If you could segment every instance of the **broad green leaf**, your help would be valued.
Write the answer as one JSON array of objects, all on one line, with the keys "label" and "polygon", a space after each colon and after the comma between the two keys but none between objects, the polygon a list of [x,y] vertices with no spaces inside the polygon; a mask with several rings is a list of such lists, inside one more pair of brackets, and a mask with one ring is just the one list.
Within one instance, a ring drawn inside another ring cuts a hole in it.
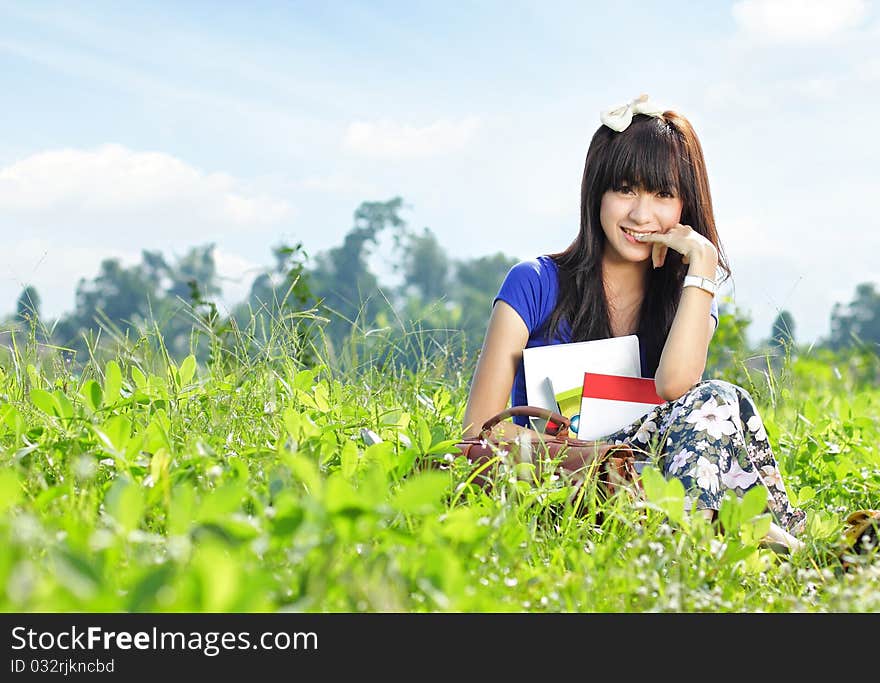
[{"label": "broad green leaf", "polygon": [[314,436],[320,433],[320,428],[311,420],[307,414],[300,413],[290,407],[286,407],[283,413],[283,419],[289,435],[296,441],[300,441]]},{"label": "broad green leaf", "polygon": [[665,495],[666,481],[662,474],[653,467],[644,467],[640,478],[646,497],[648,501],[662,507],[661,502]]},{"label": "broad green leaf", "polygon": [[66,489],[61,486],[53,486],[44,490],[38,495],[34,501],[34,505],[38,510],[45,511],[48,509],[50,503],[62,496],[66,493]]},{"label": "broad green leaf", "polygon": [[189,531],[195,518],[196,500],[196,492],[189,482],[174,487],[172,492],[169,510],[168,532],[170,536],[179,536],[186,535]]},{"label": "broad green leaf", "polygon": [[314,496],[320,496],[322,485],[322,477],[315,463],[305,456],[298,453],[294,454],[287,453],[282,455],[283,460],[289,467],[293,476],[301,482],[306,488],[309,493]]},{"label": "broad green leaf", "polygon": [[306,369],[296,372],[294,379],[294,387],[308,392],[313,385],[316,374],[315,370]]},{"label": "broad green leaf", "polygon": [[150,462],[150,473],[153,480],[157,485],[168,477],[168,471],[171,459],[168,452],[165,448],[161,448],[152,455]]},{"label": "broad green leaf", "polygon": [[132,365],[131,370],[132,379],[138,389],[144,389],[147,384],[147,379],[143,372],[136,366]]},{"label": "broad green leaf", "polygon": [[288,536],[296,531],[302,523],[305,516],[301,503],[298,497],[289,491],[283,491],[274,502],[275,513],[270,522],[271,535],[276,536]]},{"label": "broad green leaf", "polygon": [[461,451],[453,447],[460,441],[457,439],[449,439],[440,441],[432,445],[425,453],[429,455],[436,455],[448,453],[458,454]]},{"label": "broad green leaf", "polygon": [[487,525],[480,525],[479,520],[485,513],[483,509],[468,507],[455,507],[445,515],[441,528],[442,535],[454,542],[463,543],[472,543],[485,536],[490,532]]},{"label": "broad green leaf", "polygon": [[352,485],[343,478],[340,472],[336,471],[330,474],[327,479],[324,501],[327,510],[332,514],[343,514],[350,515],[369,509],[369,505]]},{"label": "broad green leaf", "polygon": [[99,384],[94,380],[89,380],[82,386],[80,393],[88,406],[93,412],[97,411],[102,405],[103,392]]},{"label": "broad green leaf", "polygon": [[111,360],[105,365],[104,376],[103,399],[106,406],[112,406],[118,400],[122,384],[122,376],[120,368],[116,361]]},{"label": "broad green leaf", "polygon": [[802,505],[807,502],[814,499],[816,492],[812,487],[808,486],[803,486],[797,493],[797,505]]},{"label": "broad green leaf", "polygon": [[313,387],[313,396],[314,402],[317,408],[322,411],[326,411],[330,410],[329,393],[327,382],[323,380]]},{"label": "broad green leaf", "polygon": [[769,532],[771,521],[770,515],[765,513],[742,524],[742,538],[746,543],[757,544]]},{"label": "broad green leaf", "polygon": [[16,406],[9,405],[3,408],[0,408],[0,422],[2,422],[18,435],[21,432],[24,426],[24,421]]},{"label": "broad green leaf", "polygon": [[424,420],[419,420],[418,427],[419,435],[418,433],[419,445],[422,452],[425,453],[430,449],[432,440],[430,429]]},{"label": "broad green leaf", "polygon": [[0,471],[0,513],[4,513],[8,509],[17,504],[23,496],[20,482],[15,472],[7,469],[4,469]]},{"label": "broad green leaf", "polygon": [[178,371],[178,376],[181,388],[182,387],[189,384],[195,374],[196,368],[196,360],[194,355],[189,355],[182,362]]},{"label": "broad green leaf", "polygon": [[411,477],[404,481],[392,501],[392,506],[399,511],[408,514],[429,514],[443,507],[443,499],[448,494],[450,487],[450,477],[448,473],[436,471],[429,471]]},{"label": "broad green leaf", "polygon": [[32,403],[38,408],[47,414],[53,416],[57,416],[58,414],[56,402],[52,394],[44,390],[35,388],[30,390],[30,398]]},{"label": "broad green leaf", "polygon": [[136,612],[145,611],[156,606],[156,597],[160,590],[170,583],[174,575],[174,566],[170,564],[163,564],[156,568],[150,568],[144,573],[131,592],[126,598],[127,602],[126,612]]},{"label": "broad green leaf", "polygon": [[742,519],[742,508],[740,502],[735,493],[731,491],[727,491],[722,501],[719,511],[719,519],[724,529],[726,534],[735,534],[739,530]]},{"label": "broad green leaf", "polygon": [[351,480],[354,476],[357,470],[360,456],[356,445],[353,441],[349,440],[344,443],[340,453],[340,467],[342,474],[347,480]]},{"label": "broad green leaf", "polygon": [[373,466],[366,466],[359,470],[359,477],[357,489],[362,500],[370,509],[379,509],[388,498],[389,482],[387,474],[381,467]]},{"label": "broad green leaf", "polygon": [[390,471],[395,467],[396,463],[394,452],[394,444],[389,441],[386,441],[368,446],[364,453],[363,459],[365,463],[374,463],[378,465],[384,473]]},{"label": "broad green leaf", "polygon": [[239,591],[248,583],[242,575],[240,567],[224,547],[216,543],[210,543],[199,546],[194,564],[198,567],[200,577],[202,601],[199,611],[212,612],[225,612],[230,610]]},{"label": "broad green leaf", "polygon": [[407,448],[398,452],[396,463],[396,467],[394,469],[395,474],[399,477],[407,475],[412,469],[416,460],[420,454],[419,450],[415,448]]},{"label": "broad green leaf", "polygon": [[241,508],[242,500],[246,494],[245,488],[237,482],[231,482],[212,491],[203,498],[197,510],[197,520],[202,521],[221,521],[234,512],[236,512]]},{"label": "broad green leaf", "polygon": [[684,518],[685,492],[684,487],[680,480],[676,478],[672,478],[667,482],[666,489],[666,496],[664,508],[669,519],[679,524],[683,524]]},{"label": "broad green leaf", "polygon": [[97,435],[111,451],[114,451],[119,454],[123,454],[131,437],[131,421],[125,415],[114,415],[107,420],[100,428],[94,428]]},{"label": "broad green leaf", "polygon": [[65,419],[71,419],[74,415],[74,411],[73,406],[65,394],[59,389],[54,392],[53,397],[56,403],[58,414],[61,417]]},{"label": "broad green leaf", "polygon": [[67,547],[63,547],[53,550],[51,554],[53,573],[60,584],[81,600],[89,600],[100,590],[102,582],[100,571],[96,568],[94,559]]},{"label": "broad green leaf", "polygon": [[143,448],[148,451],[154,453],[163,448],[173,451],[169,435],[171,428],[171,422],[164,410],[159,409],[153,415],[147,427],[143,432],[144,438]]},{"label": "broad green leaf", "polygon": [[746,491],[741,501],[742,517],[743,520],[749,520],[761,514],[765,511],[767,500],[767,489],[763,486],[756,486]]},{"label": "broad green leaf", "polygon": [[105,506],[107,511],[118,523],[126,533],[134,530],[137,526],[144,508],[144,494],[140,487],[126,478],[119,478],[112,485],[105,498]]},{"label": "broad green leaf", "polygon": [[725,563],[732,564],[744,559],[756,552],[756,546],[749,544],[743,544],[736,540],[732,537],[728,536],[727,545],[722,559]]},{"label": "broad green leaf", "polygon": [[679,480],[674,478],[667,481],[657,469],[649,466],[644,469],[641,474],[641,480],[647,499],[665,513],[670,520],[679,524],[684,522],[684,502],[685,494],[683,486]]}]

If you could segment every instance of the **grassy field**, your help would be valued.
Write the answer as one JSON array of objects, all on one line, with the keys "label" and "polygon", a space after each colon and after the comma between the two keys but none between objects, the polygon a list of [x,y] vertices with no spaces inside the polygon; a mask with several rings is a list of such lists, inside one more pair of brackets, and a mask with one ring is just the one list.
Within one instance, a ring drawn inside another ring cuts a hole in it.
[{"label": "grassy field", "polygon": [[[471,484],[472,467],[448,454],[459,432],[471,370],[447,349],[433,350],[416,372],[367,363],[369,348],[342,361],[303,363],[280,343],[251,356],[211,354],[221,361],[197,363],[192,356],[177,364],[144,340],[109,360],[93,360],[75,371],[54,350],[10,349],[0,362],[0,609],[7,612],[60,611],[595,612],[877,611],[880,607],[880,561],[873,552],[851,557],[848,572],[841,565],[841,533],[847,512],[880,505],[880,397],[876,376],[876,357],[805,352],[766,373],[731,364],[719,375],[744,385],[756,399],[791,495],[808,513],[807,550],[787,557],[757,546],[768,521],[760,496],[724,501],[724,535],[684,509],[681,489],[650,471],[645,475],[646,501],[623,493],[604,501],[590,488],[579,498],[566,480],[547,475],[536,482],[528,466],[502,466],[490,494]],[[365,428],[383,440],[370,446],[363,438]]]}]

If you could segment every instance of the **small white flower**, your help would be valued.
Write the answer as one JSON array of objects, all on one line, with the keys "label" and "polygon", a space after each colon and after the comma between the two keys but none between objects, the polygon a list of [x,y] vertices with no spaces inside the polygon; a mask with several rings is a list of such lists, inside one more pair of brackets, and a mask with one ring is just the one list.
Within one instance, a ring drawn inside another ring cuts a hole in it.
[{"label": "small white flower", "polygon": [[773,486],[778,489],[783,489],[783,485],[781,475],[777,467],[772,465],[766,465],[761,468],[764,482],[767,487]]},{"label": "small white flower", "polygon": [[721,474],[721,479],[725,486],[732,488],[736,488],[747,489],[753,485],[758,478],[758,474],[755,470],[747,471],[742,468],[736,458],[731,458],[731,465],[729,470]]},{"label": "small white flower", "polygon": [[752,415],[747,422],[747,426],[757,439],[764,440],[768,438],[762,422],[758,415]]},{"label": "small white flower", "polygon": [[698,441],[694,446],[695,450],[699,452],[702,452],[706,450],[709,446],[708,442],[704,441]]},{"label": "small white flower", "polygon": [[705,431],[716,439],[720,439],[722,435],[732,435],[737,429],[731,419],[732,415],[732,408],[725,404],[719,406],[714,396],[702,404],[700,408],[694,410],[687,416],[686,421],[695,425],[697,431]]},{"label": "small white flower", "polygon": [[675,455],[669,468],[669,472],[672,473],[682,468],[687,462],[688,456],[695,455],[686,449],[684,449]]},{"label": "small white flower", "polygon": [[717,492],[719,487],[718,476],[718,467],[710,461],[704,457],[700,456],[690,474],[696,479],[698,486],[711,492]]}]

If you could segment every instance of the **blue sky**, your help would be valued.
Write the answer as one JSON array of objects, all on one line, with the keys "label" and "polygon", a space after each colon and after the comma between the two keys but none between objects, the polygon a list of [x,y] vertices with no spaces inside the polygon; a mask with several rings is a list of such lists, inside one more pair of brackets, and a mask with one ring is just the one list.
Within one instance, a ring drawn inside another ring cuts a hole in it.
[{"label": "blue sky", "polygon": [[[880,107],[880,23],[875,3],[865,1],[749,0],[734,2],[252,2],[0,2],[0,86],[3,122],[0,151],[0,311],[11,311],[23,285],[37,285],[49,317],[72,309],[77,279],[95,276],[104,257],[136,263],[143,248],[181,255],[191,246],[214,242],[228,303],[242,298],[256,271],[271,263],[271,245],[301,241],[311,255],[340,243],[360,202],[404,197],[410,228],[430,227],[453,258],[468,258],[497,251],[522,259],[565,248],[576,233],[582,163],[600,111],[644,93],[691,118],[704,147],[719,230],[735,275],[722,291],[752,315],[751,338],[766,337],[778,311],[791,310],[803,342],[826,336],[832,303],[850,300],[859,281],[880,281],[877,197],[879,137],[868,131]],[[371,260],[377,272],[386,273],[390,245],[382,244]]]}]

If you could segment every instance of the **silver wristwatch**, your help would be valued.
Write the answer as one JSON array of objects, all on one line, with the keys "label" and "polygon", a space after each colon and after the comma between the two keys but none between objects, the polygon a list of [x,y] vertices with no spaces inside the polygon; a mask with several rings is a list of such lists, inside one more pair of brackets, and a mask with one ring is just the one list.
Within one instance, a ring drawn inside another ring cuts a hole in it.
[{"label": "silver wristwatch", "polygon": [[705,290],[714,296],[717,293],[718,287],[717,283],[713,280],[704,277],[692,275],[686,275],[683,282],[683,287],[693,286]]}]

